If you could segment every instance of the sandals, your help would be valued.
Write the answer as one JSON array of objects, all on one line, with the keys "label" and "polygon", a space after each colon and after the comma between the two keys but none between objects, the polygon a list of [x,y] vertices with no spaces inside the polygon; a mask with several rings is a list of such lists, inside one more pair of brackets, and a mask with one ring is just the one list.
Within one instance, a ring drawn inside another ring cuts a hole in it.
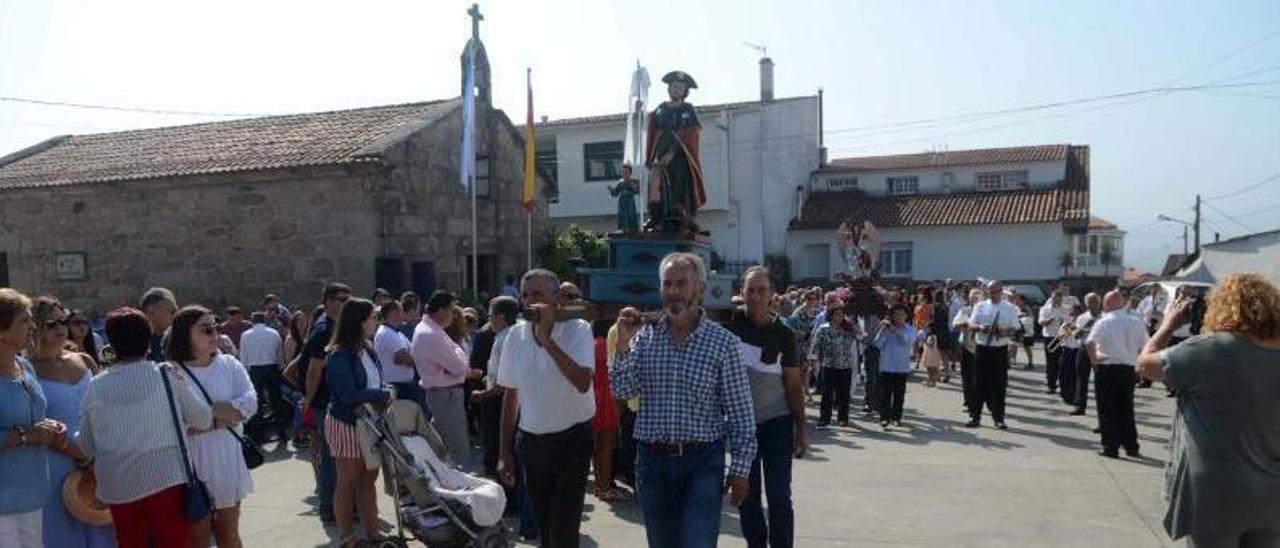
[{"label": "sandals", "polygon": [[604,502],[616,502],[626,500],[629,496],[626,491],[618,487],[614,486],[615,487],[603,488],[593,488],[593,494],[600,500]]}]

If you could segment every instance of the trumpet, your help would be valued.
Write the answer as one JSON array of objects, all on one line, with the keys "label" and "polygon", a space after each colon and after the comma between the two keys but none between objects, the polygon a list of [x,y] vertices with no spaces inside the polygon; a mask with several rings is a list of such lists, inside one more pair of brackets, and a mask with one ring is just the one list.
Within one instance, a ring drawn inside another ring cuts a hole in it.
[{"label": "trumpet", "polygon": [[1068,340],[1074,337],[1077,329],[1074,323],[1068,323],[1062,327],[1059,334],[1048,342],[1045,347],[1046,352],[1054,352],[1063,344]]}]

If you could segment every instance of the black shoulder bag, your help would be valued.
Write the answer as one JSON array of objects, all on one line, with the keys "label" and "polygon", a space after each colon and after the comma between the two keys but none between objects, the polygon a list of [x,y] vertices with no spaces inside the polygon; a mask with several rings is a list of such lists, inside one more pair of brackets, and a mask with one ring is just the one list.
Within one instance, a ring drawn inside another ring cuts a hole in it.
[{"label": "black shoulder bag", "polygon": [[159,371],[162,378],[167,397],[173,423],[176,431],[184,468],[187,478],[187,482],[183,487],[184,512],[188,521],[195,522],[209,518],[213,509],[212,501],[207,488],[203,481],[196,476],[191,466],[185,442],[185,433],[182,428],[178,416],[169,377],[161,367]]},{"label": "black shoulder bag", "polygon": [[[231,426],[225,428],[237,439],[241,446],[244,461],[248,469],[252,470],[262,465],[265,461],[264,452],[257,442],[236,432]],[[215,404],[209,395],[198,379],[184,363],[178,363],[193,381],[211,407]]]}]

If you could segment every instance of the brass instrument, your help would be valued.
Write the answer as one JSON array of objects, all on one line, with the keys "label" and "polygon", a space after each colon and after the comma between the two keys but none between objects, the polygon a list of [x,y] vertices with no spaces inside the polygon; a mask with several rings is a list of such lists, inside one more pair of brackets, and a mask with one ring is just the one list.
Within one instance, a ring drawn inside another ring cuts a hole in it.
[{"label": "brass instrument", "polygon": [[1056,351],[1069,339],[1074,336],[1076,329],[1075,323],[1069,323],[1061,327],[1059,335],[1056,336],[1045,345],[1046,352],[1052,352]]}]

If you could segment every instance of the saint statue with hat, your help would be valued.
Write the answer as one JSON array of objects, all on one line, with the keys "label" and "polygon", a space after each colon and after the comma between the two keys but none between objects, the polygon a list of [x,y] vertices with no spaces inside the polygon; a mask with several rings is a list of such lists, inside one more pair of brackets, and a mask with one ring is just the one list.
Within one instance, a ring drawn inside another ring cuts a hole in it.
[{"label": "saint statue with hat", "polygon": [[690,89],[696,88],[697,84],[689,74],[681,71],[671,71],[661,80],[668,85],[669,100],[658,106],[649,117],[645,161],[650,173],[647,231],[697,233],[697,228],[693,221],[697,210],[707,202],[699,156],[700,125],[694,107],[686,101]]}]

